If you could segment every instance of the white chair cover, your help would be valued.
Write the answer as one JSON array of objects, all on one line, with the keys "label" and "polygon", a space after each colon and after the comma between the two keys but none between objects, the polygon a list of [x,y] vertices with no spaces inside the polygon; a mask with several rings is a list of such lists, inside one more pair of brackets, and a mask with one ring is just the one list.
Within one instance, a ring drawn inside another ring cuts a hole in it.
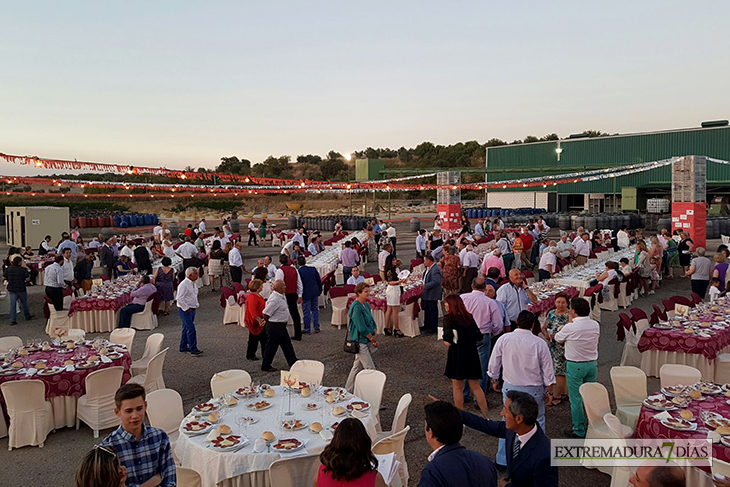
[{"label": "white chair cover", "polygon": [[150,393],[146,396],[147,402],[147,414],[151,426],[164,430],[168,435],[172,444],[176,440],[179,433],[179,427],[184,417],[183,403],[180,394],[176,391],[172,389],[159,389]]},{"label": "white chair cover", "polygon": [[355,396],[359,397],[370,404],[370,410],[376,422],[376,431],[381,431],[379,415],[379,411],[382,399],[384,388],[387,378],[383,372],[373,369],[360,371],[355,378],[355,383],[353,392]]},{"label": "white chair cover", "polygon": [[610,374],[614,392],[617,407],[616,414],[621,423],[632,428],[635,428],[642,405],[643,400],[647,398],[647,381],[646,374],[640,369],[636,367],[620,367],[616,366],[611,368]]},{"label": "white chair cover", "polygon": [[151,359],[148,365],[146,373],[135,376],[130,379],[128,383],[135,383],[143,385],[147,393],[152,392],[156,390],[165,388],[162,372],[166,354],[169,348],[165,348]]},{"label": "white chair cover", "polygon": [[638,349],[638,344],[642,334],[650,325],[648,319],[641,319],[636,322],[636,334],[631,327],[627,332],[626,335],[625,343],[620,364],[623,366],[641,367],[642,356]]},{"label": "white chair cover", "polygon": [[86,332],[84,330],[75,328],[70,328],[68,330],[66,338],[73,340],[77,342],[85,340],[85,336]]},{"label": "white chair cover", "polygon": [[4,415],[0,413],[0,438],[5,438],[8,434],[7,424],[6,424]]},{"label": "white chair cover", "polygon": [[251,382],[251,378],[249,373],[243,370],[237,369],[229,369],[231,370],[222,371],[215,374],[213,376],[210,383],[213,397],[220,397],[226,394],[231,393],[242,387],[250,386]]},{"label": "white chair cover", "polygon": [[119,419],[114,413],[115,404],[114,397],[116,390],[120,387],[124,368],[120,366],[116,366],[95,371],[89,374],[85,380],[86,393],[79,398],[77,405],[76,429],[78,429],[81,421],[90,426],[94,432],[94,438],[99,438],[99,430],[113,427],[119,425]]},{"label": "white chair cover", "polygon": [[0,353],[4,353],[8,351],[13,348],[19,348],[23,346],[23,342],[21,338],[16,336],[6,336],[4,337],[0,337]]},{"label": "white chair cover", "polygon": [[607,286],[609,287],[609,291],[610,299],[606,299],[601,303],[599,305],[601,310],[612,311],[617,311],[619,302],[615,297],[614,292],[615,294],[615,284],[611,284]]},{"label": "white chair cover", "polygon": [[730,478],[730,463],[725,462],[716,458],[713,458],[711,468],[712,474],[714,475],[716,474],[723,475]]},{"label": "white chair cover", "polygon": [[138,360],[132,362],[131,370],[133,375],[138,375],[146,373],[147,367],[151,358],[161,351],[162,343],[164,339],[164,335],[160,333],[153,333],[147,338],[143,356]]},{"label": "white chair cover", "polygon": [[338,265],[335,271],[335,277],[336,285],[339,286],[344,285],[344,277],[343,268],[342,264],[338,264]]},{"label": "white chair cover", "polygon": [[[610,404],[607,390],[601,383],[584,383],[580,388],[580,393],[589,423],[586,438],[611,438],[608,428],[603,420],[603,416],[607,413],[611,413]],[[630,436],[634,430],[626,425],[622,426],[624,433],[624,438]]]},{"label": "white chair cover", "polygon": [[325,367],[322,362],[313,360],[299,360],[290,367],[290,372],[296,372],[298,375],[300,380],[309,383],[315,383],[322,384]]},{"label": "white chair cover", "polygon": [[701,373],[698,369],[686,365],[676,364],[664,364],[659,370],[661,386],[664,387],[676,385],[690,385],[694,384],[702,379]]},{"label": "white chair cover", "polygon": [[187,468],[176,466],[176,471],[177,487],[202,487],[202,482],[200,474],[194,470]]},{"label": "white chair cover", "polygon": [[332,311],[332,315],[331,324],[338,327],[338,329],[344,326],[346,327],[349,321],[347,313],[347,306],[348,296],[341,296],[339,297],[331,298]]},{"label": "white chair cover", "polygon": [[30,445],[42,447],[49,432],[53,431],[53,412],[51,403],[45,400],[45,384],[39,380],[16,380],[0,384],[0,389],[5,399],[8,415],[10,419],[8,449],[17,448]]},{"label": "white chair cover", "polygon": [[399,328],[404,335],[408,337],[415,337],[420,335],[418,324],[418,320],[413,318],[413,311],[415,304],[411,302],[411,304],[406,305],[404,310],[399,312],[398,318],[399,320]]},{"label": "white chair cover", "polygon": [[720,384],[730,383],[730,354],[726,353],[718,354],[715,360],[715,370],[714,381]]},{"label": "white chair cover", "polygon": [[[611,482],[610,487],[627,487],[629,484],[629,480],[632,475],[632,468],[625,466],[614,466],[610,474],[611,476]],[[617,439],[617,446],[621,447],[625,445],[625,441],[621,436],[623,433],[621,423],[617,417],[611,413],[607,413],[604,417],[604,422],[612,436]]]},{"label": "white chair cover", "polygon": [[623,308],[627,308],[631,306],[632,300],[632,296],[627,294],[627,282],[620,282],[620,293],[618,299],[618,305]]},{"label": "white chair cover", "polygon": [[[226,301],[226,306],[224,311],[223,322],[224,325],[231,324],[236,324],[240,325],[239,316],[241,310],[238,304],[236,304],[234,296],[230,296]],[[233,301],[233,303],[230,302]]]},{"label": "white chair cover", "polygon": [[399,476],[403,486],[407,486],[409,477],[408,469],[404,451],[404,445],[405,439],[410,427],[406,426],[404,429],[394,434],[380,440],[374,444],[372,450],[374,454],[382,454],[395,453],[397,460],[401,463],[399,471]]},{"label": "white chair cover", "polygon": [[135,313],[132,315],[130,327],[135,329],[142,330],[154,330],[158,325],[158,321],[157,316],[152,312],[153,300],[148,300],[142,313]]},{"label": "white chair cover", "polygon": [[405,393],[400,399],[396,409],[392,426],[390,431],[378,433],[378,440],[394,434],[406,427],[407,416],[409,407],[412,401],[412,395],[409,393]]},{"label": "white chair cover", "polygon": [[269,468],[269,474],[272,486],[281,487],[309,487],[313,485],[318,473],[320,463],[319,458],[319,454],[308,454],[308,455],[289,458],[282,458],[274,461]]},{"label": "white chair cover", "polygon": [[109,340],[112,343],[121,344],[126,346],[128,351],[131,356],[132,347],[134,338],[136,334],[136,330],[132,328],[117,328],[111,332]]}]

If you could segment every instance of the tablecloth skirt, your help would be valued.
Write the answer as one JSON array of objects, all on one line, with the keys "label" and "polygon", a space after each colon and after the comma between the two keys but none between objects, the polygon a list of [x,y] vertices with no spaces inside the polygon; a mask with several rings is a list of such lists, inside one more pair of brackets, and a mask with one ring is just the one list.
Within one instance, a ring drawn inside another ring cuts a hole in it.
[{"label": "tablecloth skirt", "polygon": [[87,311],[76,311],[70,318],[72,328],[76,328],[83,329],[86,333],[111,332],[116,328],[119,320],[119,312],[112,310],[91,310]]},{"label": "tablecloth skirt", "polygon": [[8,436],[8,431],[7,426],[4,415],[0,412],[0,438],[4,438],[4,437]]},{"label": "tablecloth skirt", "polygon": [[56,429],[67,427],[75,427],[76,418],[77,402],[78,398],[73,396],[58,396],[50,398],[53,407],[54,427]]},{"label": "tablecloth skirt", "polygon": [[263,471],[257,471],[224,480],[215,485],[221,487],[271,487],[268,469]]},{"label": "tablecloth skirt", "polygon": [[[667,364],[681,364],[690,366],[700,370],[702,379],[708,381],[714,381],[715,370],[714,369],[714,360],[710,360],[702,354],[686,354],[681,352],[652,350],[647,350],[641,353],[641,369],[645,372],[647,376],[659,377],[659,372],[662,365]],[[722,353],[727,353],[730,347],[722,349]]]}]

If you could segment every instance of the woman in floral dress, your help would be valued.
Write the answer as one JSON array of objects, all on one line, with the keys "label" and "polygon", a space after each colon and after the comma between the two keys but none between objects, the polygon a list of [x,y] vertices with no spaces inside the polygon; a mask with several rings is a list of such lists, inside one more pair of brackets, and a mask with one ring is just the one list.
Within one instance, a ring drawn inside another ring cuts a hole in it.
[{"label": "woman in floral dress", "polygon": [[461,265],[459,257],[456,254],[456,247],[450,245],[443,258],[439,263],[442,270],[442,285],[444,292],[444,297],[453,294],[458,294],[460,289],[460,284],[459,280],[461,273]]},{"label": "woman in floral dress", "polygon": [[553,361],[556,379],[556,384],[554,388],[552,401],[547,405],[556,405],[567,398],[566,366],[565,351],[564,345],[555,341],[554,336],[560,328],[569,322],[569,312],[568,307],[569,299],[566,293],[560,292],[555,295],[555,308],[548,313],[547,319],[542,328],[543,336],[547,339],[549,348]]}]

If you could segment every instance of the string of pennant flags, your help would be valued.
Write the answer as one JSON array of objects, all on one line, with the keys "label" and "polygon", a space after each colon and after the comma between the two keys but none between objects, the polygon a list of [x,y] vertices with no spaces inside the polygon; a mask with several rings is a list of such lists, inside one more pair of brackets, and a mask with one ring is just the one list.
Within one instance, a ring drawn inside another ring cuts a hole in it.
[{"label": "string of pennant flags", "polygon": [[[57,178],[0,176],[0,181],[5,180],[8,184],[46,185],[65,187],[133,190],[145,189],[146,194],[116,194],[111,192],[106,194],[66,193],[65,196],[98,197],[150,197],[159,196],[174,197],[176,193],[181,196],[209,195],[216,196],[220,194],[239,196],[253,194],[332,193],[336,194],[359,193],[378,191],[401,191],[447,189],[474,190],[543,187],[593,181],[630,175],[671,165],[677,158],[671,158],[655,161],[553,175],[504,180],[492,182],[463,183],[454,185],[420,184],[412,181],[436,176],[437,172],[384,180],[357,182],[345,182],[266,178],[215,173],[204,174],[167,169],[84,162],[41,159],[34,156],[14,156],[0,153],[0,158],[12,163],[33,164],[40,168],[60,170],[83,170],[122,174],[143,174],[176,178],[182,183],[152,183],[105,181],[91,181],[67,178]],[[197,184],[193,181],[214,174],[221,181],[229,183],[234,182],[239,184]],[[707,158],[708,162],[730,164],[729,161]]]}]

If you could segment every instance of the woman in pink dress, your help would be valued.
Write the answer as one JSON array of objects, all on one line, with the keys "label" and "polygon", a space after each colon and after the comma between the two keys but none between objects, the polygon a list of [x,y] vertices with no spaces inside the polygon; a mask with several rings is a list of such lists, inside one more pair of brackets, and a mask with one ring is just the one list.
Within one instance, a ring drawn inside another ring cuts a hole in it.
[{"label": "woman in pink dress", "polygon": [[320,455],[320,466],[317,478],[312,486],[317,487],[386,487],[386,483],[380,473],[377,472],[377,460],[371,450],[371,440],[361,420],[353,418],[349,418],[341,421],[335,430],[333,438]]}]

